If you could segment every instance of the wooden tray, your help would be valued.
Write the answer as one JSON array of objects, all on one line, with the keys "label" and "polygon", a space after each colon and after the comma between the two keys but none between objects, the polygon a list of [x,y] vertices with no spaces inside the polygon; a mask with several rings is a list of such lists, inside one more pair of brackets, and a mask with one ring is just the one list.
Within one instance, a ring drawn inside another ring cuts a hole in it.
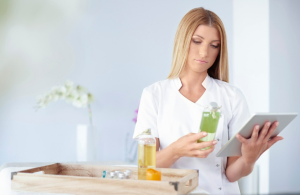
[{"label": "wooden tray", "polygon": [[[188,169],[179,169],[157,168],[162,174],[162,181],[137,180],[137,167],[114,166],[91,165],[60,163],[56,163],[49,165],[12,173],[12,177],[11,186],[12,190],[21,191],[46,192],[51,193],[61,193],[81,195],[110,194],[141,194],[145,195],[149,194],[186,194],[190,192],[198,186],[198,170]],[[110,179],[102,177],[103,170],[107,170],[114,171],[118,170],[122,171],[131,169],[132,173],[129,179]]]}]

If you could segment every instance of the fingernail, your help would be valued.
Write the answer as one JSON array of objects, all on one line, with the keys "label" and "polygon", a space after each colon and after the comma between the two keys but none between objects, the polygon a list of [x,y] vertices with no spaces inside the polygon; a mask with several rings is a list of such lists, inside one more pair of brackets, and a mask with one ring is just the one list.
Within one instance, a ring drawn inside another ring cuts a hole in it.
[{"label": "fingernail", "polygon": [[268,122],[267,125],[268,128],[270,126],[270,122]]},{"label": "fingernail", "polygon": [[213,144],[217,144],[217,141],[213,141]]},{"label": "fingernail", "polygon": [[206,136],[208,134],[205,132],[203,132],[203,135]]},{"label": "fingernail", "polygon": [[275,125],[278,126],[279,124],[279,122],[276,122]]},{"label": "fingernail", "polygon": [[258,125],[254,128],[258,130],[259,129],[259,125]]}]

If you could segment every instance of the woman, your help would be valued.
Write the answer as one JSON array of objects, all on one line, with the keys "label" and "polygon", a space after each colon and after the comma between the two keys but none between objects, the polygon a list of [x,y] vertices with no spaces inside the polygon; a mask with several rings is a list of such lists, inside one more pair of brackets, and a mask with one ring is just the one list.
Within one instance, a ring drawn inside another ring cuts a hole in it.
[{"label": "woman", "polygon": [[[266,122],[259,133],[259,127],[255,126],[251,138],[246,139],[237,134],[237,138],[242,144],[242,156],[237,157],[219,158],[215,155],[239,129],[250,116],[246,100],[241,91],[228,83],[228,63],[227,44],[225,30],[222,22],[216,14],[202,8],[195,8],[188,12],[181,21],[176,33],[173,52],[172,68],[168,79],[154,83],[143,90],[134,136],[151,127],[152,133],[156,138],[156,147],[157,151],[156,162],[156,167],[172,168],[199,169],[199,183],[198,187],[212,194],[240,194],[237,180],[251,173],[255,163],[262,153],[268,149],[275,143],[283,138],[278,136],[268,140],[278,125],[278,121],[272,124]],[[203,108],[211,102],[215,102],[222,107],[222,116],[220,117],[215,140],[207,142],[198,143],[195,141],[207,135],[203,132],[199,133],[199,130]],[[209,146],[213,146],[206,150],[198,150]]]}]

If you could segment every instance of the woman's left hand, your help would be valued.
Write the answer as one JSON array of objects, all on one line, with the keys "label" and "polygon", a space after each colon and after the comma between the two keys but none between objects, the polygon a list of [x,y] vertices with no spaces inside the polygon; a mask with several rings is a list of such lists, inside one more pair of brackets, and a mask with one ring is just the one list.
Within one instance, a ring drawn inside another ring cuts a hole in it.
[{"label": "woman's left hand", "polygon": [[236,135],[236,137],[242,144],[241,150],[242,154],[242,158],[246,164],[254,164],[260,156],[262,154],[274,144],[278,141],[283,139],[284,138],[280,136],[276,136],[269,140],[272,134],[275,130],[279,123],[275,121],[271,126],[271,122],[266,122],[264,125],[263,129],[259,132],[259,125],[256,125],[253,130],[252,135],[249,139],[247,139],[243,137],[239,134]]}]

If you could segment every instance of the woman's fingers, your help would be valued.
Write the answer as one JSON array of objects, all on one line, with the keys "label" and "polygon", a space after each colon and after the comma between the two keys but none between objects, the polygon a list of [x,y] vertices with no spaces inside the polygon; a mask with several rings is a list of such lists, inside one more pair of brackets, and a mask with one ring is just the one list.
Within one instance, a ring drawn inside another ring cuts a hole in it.
[{"label": "woman's fingers", "polygon": [[265,138],[269,130],[270,124],[272,124],[268,121],[269,122],[265,122],[265,123],[263,127],[263,128],[259,134],[259,136],[257,140],[258,142],[263,143],[263,141]]},{"label": "woman's fingers", "polygon": [[215,140],[211,141],[208,141],[200,143],[195,143],[193,149],[197,150],[211,146],[215,145],[216,143],[217,145],[217,141]]},{"label": "woman's fingers", "polygon": [[214,145],[212,147],[206,150],[193,150],[192,155],[193,157],[202,158],[206,158],[214,149],[215,148]]},{"label": "woman's fingers", "polygon": [[275,136],[277,137],[273,137],[272,139],[267,142],[268,143],[267,148],[268,149],[274,144],[278,141],[283,140],[283,137],[279,136]]},{"label": "woman's fingers", "polygon": [[202,132],[198,133],[192,133],[189,137],[189,138],[191,142],[195,142],[200,139],[206,136],[207,136],[207,132]]},{"label": "woman's fingers", "polygon": [[254,142],[256,142],[258,138],[259,129],[259,125],[255,125],[253,130],[252,133],[251,140]]},{"label": "woman's fingers", "polygon": [[265,137],[263,141],[265,142],[269,141],[269,137],[270,138],[277,127],[279,123],[280,122],[275,121],[277,122],[275,122],[272,124],[270,129],[269,130],[269,131]]},{"label": "woman's fingers", "polygon": [[247,141],[247,139],[243,137],[239,134],[237,134],[236,137],[241,143],[246,143]]}]

